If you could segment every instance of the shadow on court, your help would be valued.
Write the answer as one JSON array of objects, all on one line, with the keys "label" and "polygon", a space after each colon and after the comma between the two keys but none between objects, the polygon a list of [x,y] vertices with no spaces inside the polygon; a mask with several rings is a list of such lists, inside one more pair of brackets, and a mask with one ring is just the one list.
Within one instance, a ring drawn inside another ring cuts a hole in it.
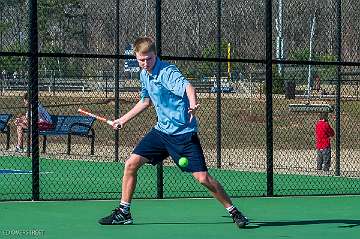
[{"label": "shadow on court", "polygon": [[135,223],[132,225],[130,226],[143,225],[216,225],[227,224],[231,224],[234,222],[230,221],[228,222],[159,222],[141,223]]},{"label": "shadow on court", "polygon": [[[351,228],[355,227],[360,226],[360,220],[344,219],[335,219],[315,220],[311,220],[291,221],[263,221],[265,222],[259,221],[252,221],[250,218],[250,224],[245,228],[248,229],[255,229],[260,227],[269,226],[277,227],[280,226],[299,226],[306,225],[327,224],[346,224],[338,226],[340,228]],[[222,217],[227,217],[231,218],[228,216],[224,216]]]}]

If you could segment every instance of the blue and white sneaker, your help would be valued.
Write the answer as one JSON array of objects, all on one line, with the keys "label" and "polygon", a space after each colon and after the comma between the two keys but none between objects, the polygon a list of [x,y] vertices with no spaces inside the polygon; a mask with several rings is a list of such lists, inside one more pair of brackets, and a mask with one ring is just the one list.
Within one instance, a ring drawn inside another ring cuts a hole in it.
[{"label": "blue and white sneaker", "polygon": [[103,225],[122,225],[133,224],[133,220],[129,211],[129,213],[125,213],[119,208],[115,208],[110,215],[100,219],[98,222]]},{"label": "blue and white sneaker", "polygon": [[231,217],[232,217],[234,223],[240,228],[245,228],[249,223],[249,221],[247,217],[243,215],[240,211],[236,210],[235,212],[231,213]]}]

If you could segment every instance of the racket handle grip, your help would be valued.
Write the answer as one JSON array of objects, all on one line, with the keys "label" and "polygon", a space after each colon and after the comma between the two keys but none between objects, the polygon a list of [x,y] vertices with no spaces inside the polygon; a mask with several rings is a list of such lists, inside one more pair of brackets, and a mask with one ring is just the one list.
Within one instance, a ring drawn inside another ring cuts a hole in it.
[{"label": "racket handle grip", "polygon": [[109,120],[107,120],[106,123],[112,126],[113,125],[113,121]]}]

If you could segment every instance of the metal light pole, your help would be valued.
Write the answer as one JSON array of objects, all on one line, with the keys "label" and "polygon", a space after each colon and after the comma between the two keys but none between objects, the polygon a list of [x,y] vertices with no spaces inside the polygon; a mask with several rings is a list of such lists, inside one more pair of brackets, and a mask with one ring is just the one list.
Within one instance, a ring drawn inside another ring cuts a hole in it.
[{"label": "metal light pole", "polygon": [[148,0],[145,0],[145,25],[144,34],[146,37],[147,33],[147,27],[148,13]]},{"label": "metal light pole", "polygon": [[[283,31],[282,27],[283,23],[282,18],[282,0],[278,0],[278,15],[276,20],[275,18],[276,32],[277,30],[276,45],[276,59],[278,60],[282,60],[284,56],[284,48]],[[282,64],[278,64],[278,72],[281,77],[283,69],[282,67]]]},{"label": "metal light pole", "polygon": [[[309,42],[309,61],[311,61],[313,56],[312,57],[313,44],[313,40],[315,29],[315,24],[316,18],[315,13],[311,23],[310,39]],[[312,97],[311,96],[311,87],[312,89],[311,82],[312,73],[311,75],[312,68],[312,65],[309,65],[308,68],[308,83],[307,88],[308,98]]]}]

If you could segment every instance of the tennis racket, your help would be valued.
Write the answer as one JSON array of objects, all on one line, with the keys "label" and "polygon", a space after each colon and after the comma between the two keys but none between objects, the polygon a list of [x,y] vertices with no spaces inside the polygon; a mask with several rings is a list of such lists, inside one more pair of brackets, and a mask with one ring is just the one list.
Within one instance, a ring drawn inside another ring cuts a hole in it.
[{"label": "tennis racket", "polygon": [[95,118],[100,121],[104,122],[112,126],[113,125],[113,121],[109,120],[104,117],[97,115],[87,111],[80,108],[79,107],[78,111],[80,114],[88,116]]}]

